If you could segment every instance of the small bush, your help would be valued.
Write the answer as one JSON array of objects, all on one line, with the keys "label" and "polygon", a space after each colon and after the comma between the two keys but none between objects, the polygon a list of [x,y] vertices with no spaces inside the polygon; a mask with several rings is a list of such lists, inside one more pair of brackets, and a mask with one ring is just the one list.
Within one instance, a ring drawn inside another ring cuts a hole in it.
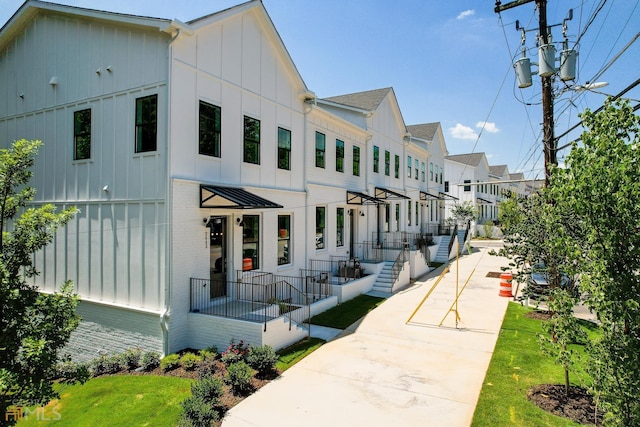
[{"label": "small bush", "polygon": [[91,377],[91,373],[88,364],[69,361],[65,361],[57,365],[56,369],[58,378],[62,383],[71,384],[78,382],[83,384]]},{"label": "small bush", "polygon": [[225,352],[223,352],[221,356],[221,360],[228,366],[232,364],[237,362],[244,361],[247,354],[249,353],[250,349],[249,345],[245,345],[243,340],[241,340],[237,343],[231,342],[231,343]]},{"label": "small bush", "polygon": [[141,358],[140,364],[142,368],[146,371],[150,371],[158,367],[160,364],[161,355],[158,352],[152,351],[143,354]]},{"label": "small bush", "polygon": [[217,366],[215,360],[210,359],[206,359],[201,363],[200,363],[197,369],[197,378],[200,379],[211,377],[217,370]]},{"label": "small bush", "polygon": [[219,355],[216,347],[214,346],[210,346],[199,351],[198,353],[203,359],[204,360],[210,359],[212,360],[216,359]]},{"label": "small bush", "polygon": [[278,357],[272,347],[268,345],[261,345],[263,346],[252,347],[246,358],[248,365],[252,368],[258,371],[258,374],[263,377],[270,375],[274,373]]},{"label": "small bush", "polygon": [[90,363],[90,367],[91,375],[95,377],[101,375],[117,373],[122,369],[122,365],[120,356],[116,354],[112,355],[103,354],[93,359]]},{"label": "small bush", "polygon": [[251,381],[253,374],[253,369],[243,361],[230,364],[227,368],[227,373],[225,377],[225,381],[231,388],[233,393],[237,395],[247,395],[252,389]]},{"label": "small bush", "polygon": [[180,359],[180,364],[185,370],[192,371],[203,361],[202,357],[193,353],[185,353]]},{"label": "small bush", "polygon": [[189,426],[209,426],[211,423],[219,420],[226,409],[219,399],[223,394],[224,390],[224,386],[222,382],[219,378],[205,378],[192,384],[191,388],[192,396],[186,399],[182,403],[183,412],[180,425]]},{"label": "small bush", "polygon": [[122,362],[123,367],[129,370],[133,370],[139,367],[142,353],[140,348],[133,348],[125,351],[121,356]]},{"label": "small bush", "polygon": [[173,370],[179,367],[180,365],[180,356],[177,354],[171,354],[166,356],[161,359],[160,364],[161,369],[165,372]]}]

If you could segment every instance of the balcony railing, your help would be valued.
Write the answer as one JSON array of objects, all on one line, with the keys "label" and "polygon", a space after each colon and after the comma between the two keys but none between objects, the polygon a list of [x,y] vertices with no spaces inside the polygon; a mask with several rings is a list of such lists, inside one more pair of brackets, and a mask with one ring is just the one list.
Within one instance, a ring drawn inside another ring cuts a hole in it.
[{"label": "balcony railing", "polygon": [[339,285],[359,278],[364,276],[364,272],[359,258],[352,258],[340,256],[331,256],[331,259],[325,260],[311,259],[309,262],[311,272],[324,272],[329,273],[332,279],[331,282],[337,282]]}]

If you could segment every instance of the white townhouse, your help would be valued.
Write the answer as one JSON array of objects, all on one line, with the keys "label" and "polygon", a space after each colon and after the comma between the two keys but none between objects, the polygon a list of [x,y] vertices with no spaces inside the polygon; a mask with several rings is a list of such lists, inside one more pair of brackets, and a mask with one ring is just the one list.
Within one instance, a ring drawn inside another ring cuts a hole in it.
[{"label": "white townhouse", "polygon": [[491,165],[489,171],[490,191],[491,191],[489,199],[493,202],[484,206],[484,218],[486,218],[486,222],[491,221],[495,223],[498,221],[499,215],[499,203],[507,198],[510,187],[509,181],[510,177],[509,171],[507,165]]},{"label": "white townhouse", "polygon": [[455,198],[448,194],[448,184],[444,181],[445,158],[448,153],[440,122],[406,126],[411,135],[411,139],[414,143],[418,141],[426,143],[429,155],[424,165],[421,164],[420,178],[422,182],[427,182],[426,188],[421,190],[420,197],[422,208],[422,219],[421,228],[424,233],[429,233],[434,236],[438,235],[444,226],[445,214],[445,205],[455,202]]},{"label": "white townhouse", "polygon": [[509,185],[508,190],[510,194],[521,198],[526,196],[526,185],[524,173],[520,172],[516,173],[509,173]]},{"label": "white townhouse", "polygon": [[[485,153],[484,152],[474,153],[451,155],[445,157],[445,172],[444,177],[445,185],[448,189],[447,194],[458,199],[456,203],[470,202],[477,211],[480,219],[483,211],[482,206],[491,204],[493,202],[489,197],[492,191],[491,185],[489,183],[489,165]],[[446,205],[446,218],[451,217],[451,209],[455,204]],[[476,227],[472,224],[472,230]]]},{"label": "white townhouse", "polygon": [[[28,0],[0,31],[0,139],[3,147],[20,138],[43,140],[44,144],[34,166],[35,205],[77,206],[81,213],[57,235],[53,244],[34,256],[41,275],[34,279],[44,292],[52,292],[66,279],[73,280],[81,300],[78,311],[85,320],[71,345],[88,353],[120,350],[134,345],[167,353],[187,347],[226,346],[232,338],[280,347],[296,341],[307,334],[289,321],[266,327],[267,310],[245,316],[254,323],[204,315],[213,310],[240,310],[228,303],[249,291],[236,284],[253,271],[272,271],[296,277],[314,248],[308,242],[307,229],[313,225],[314,216],[309,217],[305,133],[311,93],[305,85],[260,0],[255,0],[188,22],[118,14]],[[331,135],[365,151],[366,133],[347,124]],[[285,301],[278,291],[283,284],[268,283],[273,301]],[[207,305],[213,296],[226,303],[213,309]],[[363,184],[355,181],[354,187],[363,190]]]}]

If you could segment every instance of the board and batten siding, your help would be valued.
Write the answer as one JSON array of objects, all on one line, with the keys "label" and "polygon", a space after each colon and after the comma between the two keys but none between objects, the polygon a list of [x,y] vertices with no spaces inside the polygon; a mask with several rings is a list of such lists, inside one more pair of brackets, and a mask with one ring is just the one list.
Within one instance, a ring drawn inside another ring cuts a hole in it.
[{"label": "board and batten siding", "polygon": [[[39,139],[44,144],[37,155],[31,184],[36,190],[33,206],[51,203],[61,208],[75,206],[81,211],[69,224],[58,232],[53,243],[35,256],[36,266],[41,273],[34,281],[46,291],[54,291],[66,279],[74,280],[77,293],[85,300],[161,312],[164,302],[167,243],[167,83],[169,35],[152,30],[52,12],[37,15],[0,53],[0,107],[0,145],[7,148],[16,139]],[[157,151],[135,154],[135,98],[158,95]],[[74,161],[73,125],[75,111],[91,109],[91,159]],[[57,83],[50,85],[51,77],[56,77]]]}]

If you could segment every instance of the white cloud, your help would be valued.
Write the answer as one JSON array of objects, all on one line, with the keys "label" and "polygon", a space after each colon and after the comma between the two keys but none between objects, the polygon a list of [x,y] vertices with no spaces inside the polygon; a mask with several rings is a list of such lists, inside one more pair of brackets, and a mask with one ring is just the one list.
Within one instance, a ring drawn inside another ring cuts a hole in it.
[{"label": "white cloud", "polygon": [[450,133],[452,137],[462,139],[475,140],[478,136],[476,132],[471,128],[467,126],[457,123],[455,127],[449,128]]},{"label": "white cloud", "polygon": [[471,16],[475,14],[475,10],[470,9],[465,11],[464,11],[459,14],[456,19],[461,20],[465,19],[467,17]]},{"label": "white cloud", "polygon": [[476,124],[476,128],[482,129],[484,126],[484,130],[490,133],[497,133],[500,131],[497,127],[495,123],[491,122],[479,122]]}]

